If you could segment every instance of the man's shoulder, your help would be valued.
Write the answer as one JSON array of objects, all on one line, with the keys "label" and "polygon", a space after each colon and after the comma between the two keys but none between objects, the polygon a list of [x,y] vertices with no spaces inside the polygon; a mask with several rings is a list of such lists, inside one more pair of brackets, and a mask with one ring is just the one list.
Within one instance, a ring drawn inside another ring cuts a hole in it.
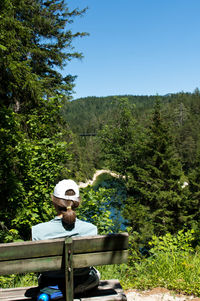
[{"label": "man's shoulder", "polygon": [[44,234],[52,231],[53,227],[54,227],[53,222],[55,220],[50,220],[50,221],[39,223],[35,225],[32,226],[32,239],[35,240],[39,240],[44,239]]},{"label": "man's shoulder", "polygon": [[50,221],[38,223],[38,224],[32,226],[32,229],[36,229],[43,228],[49,226],[52,222],[54,220],[50,220]]},{"label": "man's shoulder", "polygon": [[76,221],[77,224],[82,225],[93,228],[96,228],[96,226],[90,222],[82,220],[81,220],[77,218]]},{"label": "man's shoulder", "polygon": [[85,221],[77,219],[76,222],[76,227],[78,227],[81,235],[96,235],[97,233],[97,226],[96,226],[93,224],[87,221]]}]

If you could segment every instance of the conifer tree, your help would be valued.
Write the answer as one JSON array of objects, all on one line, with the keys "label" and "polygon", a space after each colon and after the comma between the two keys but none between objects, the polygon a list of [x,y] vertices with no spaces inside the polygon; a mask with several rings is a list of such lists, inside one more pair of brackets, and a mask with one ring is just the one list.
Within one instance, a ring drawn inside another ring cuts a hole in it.
[{"label": "conifer tree", "polygon": [[12,240],[12,233],[16,234],[17,238],[30,239],[30,227],[35,223],[47,220],[52,216],[53,212],[49,200],[50,193],[57,180],[68,172],[67,163],[71,158],[69,147],[71,140],[69,131],[65,130],[66,126],[62,119],[60,110],[63,102],[70,97],[74,84],[74,77],[70,75],[64,76],[59,72],[72,58],[78,58],[83,56],[73,50],[72,44],[73,38],[84,36],[86,33],[72,33],[69,27],[74,17],[81,15],[84,11],[74,10],[70,11],[63,0],[1,0],[0,5],[0,124],[1,128],[0,135],[1,142],[0,159],[0,241]]},{"label": "conifer tree", "polygon": [[74,57],[78,58],[82,55],[74,51],[72,46],[72,42],[75,37],[85,35],[85,33],[72,33],[69,26],[75,16],[82,15],[83,11],[76,10],[70,11],[67,7],[64,0],[49,0],[43,1],[33,0],[2,0],[0,4],[0,29],[1,33],[0,38],[0,102],[7,107],[13,105],[16,112],[20,111],[24,112],[37,105],[40,97],[48,97],[62,94],[67,95],[72,91],[74,77],[70,75],[63,76],[58,70],[66,65]]},{"label": "conifer tree", "polygon": [[184,210],[184,204],[185,200],[181,186],[181,181],[182,171],[180,163],[176,155],[174,150],[172,137],[170,136],[168,127],[162,118],[159,103],[157,103],[155,107],[151,126],[149,127],[148,138],[145,149],[145,152],[143,153],[144,159],[139,165],[137,161],[133,162],[129,169],[128,183],[128,187],[130,198],[127,200],[124,212],[124,217],[128,220],[130,225],[137,231],[148,237],[155,233],[158,235],[163,234],[167,231],[174,232],[179,228],[184,225],[186,212]]},{"label": "conifer tree", "polygon": [[[139,156],[139,152],[138,147],[142,146],[142,142],[139,146],[139,137],[138,138],[139,131],[137,130],[138,126],[133,116],[133,106],[128,102],[126,98],[121,98],[123,99],[118,100],[118,104],[114,113],[115,117],[109,125],[104,126],[103,130],[99,132],[100,139],[102,151],[104,155],[105,160],[107,167],[116,172],[123,177],[127,177],[128,170],[134,158],[136,161]],[[140,141],[142,140],[142,136],[140,136]]]},{"label": "conifer tree", "polygon": [[200,151],[198,151],[197,154],[195,162],[195,168],[191,170],[188,176],[188,180],[189,184],[188,186],[189,190],[189,201],[190,199],[189,205],[189,209],[190,223],[192,226],[194,228],[199,231],[200,227]]}]

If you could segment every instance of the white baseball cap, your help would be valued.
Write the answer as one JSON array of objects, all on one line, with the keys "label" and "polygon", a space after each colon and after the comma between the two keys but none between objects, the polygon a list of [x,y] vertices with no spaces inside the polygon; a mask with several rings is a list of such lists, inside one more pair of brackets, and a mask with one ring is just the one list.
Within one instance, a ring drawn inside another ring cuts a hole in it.
[{"label": "white baseball cap", "polygon": [[[79,201],[79,189],[77,184],[72,180],[68,179],[65,179],[57,183],[54,189],[53,195],[58,198],[64,199],[66,200]],[[75,194],[76,195],[71,196],[65,195],[65,192],[68,190],[73,190]]]}]

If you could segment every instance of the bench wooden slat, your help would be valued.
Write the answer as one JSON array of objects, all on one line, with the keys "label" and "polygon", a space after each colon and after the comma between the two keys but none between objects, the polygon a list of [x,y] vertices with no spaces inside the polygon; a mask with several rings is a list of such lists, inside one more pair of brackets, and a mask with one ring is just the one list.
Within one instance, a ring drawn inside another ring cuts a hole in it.
[{"label": "bench wooden slat", "polygon": [[[75,301],[125,301],[126,297],[118,280],[101,280],[100,283],[99,287],[96,289],[86,293],[82,296],[81,297],[77,296],[72,300]],[[35,287],[28,287],[24,288],[1,289],[0,290],[0,301],[25,301],[32,300],[32,298],[36,297],[38,293],[38,289]],[[64,299],[64,298],[60,300],[58,301],[63,301]]]},{"label": "bench wooden slat", "polygon": [[[34,272],[38,272],[51,271],[63,269],[65,264],[62,256],[54,256],[50,257],[46,257],[17,260],[4,261],[0,262],[0,275],[18,274],[23,273]],[[115,264],[122,263],[127,261],[128,251],[126,250],[122,250],[118,251],[114,251],[98,252],[86,254],[73,254],[73,268],[80,268],[84,267],[100,265]]]},{"label": "bench wooden slat", "polygon": [[73,258],[74,268],[78,268],[90,266],[107,265],[112,264],[116,264],[123,263],[127,261],[128,253],[127,249],[122,251],[113,251],[101,252],[86,254],[74,255]]},{"label": "bench wooden slat", "polygon": [[[41,241],[35,241],[0,244],[0,261],[22,258],[30,258],[48,256],[59,256],[64,254],[64,244],[65,238],[57,239]],[[114,249],[118,250],[122,250],[127,249],[128,245],[128,233],[119,233],[121,234],[109,235],[104,235],[77,237],[73,237],[73,242],[74,254],[94,252],[95,251],[109,251]]]},{"label": "bench wooden slat", "polygon": [[54,256],[52,257],[47,257],[37,258],[18,260],[13,260],[0,262],[0,275],[18,274],[22,273],[37,272],[47,271],[60,270],[64,264],[62,264],[62,256]]},{"label": "bench wooden slat", "polygon": [[85,253],[99,251],[109,251],[114,249],[117,250],[121,250],[128,249],[128,233],[119,233],[119,234],[99,235],[95,236],[81,237],[73,238],[74,252],[74,254]]}]

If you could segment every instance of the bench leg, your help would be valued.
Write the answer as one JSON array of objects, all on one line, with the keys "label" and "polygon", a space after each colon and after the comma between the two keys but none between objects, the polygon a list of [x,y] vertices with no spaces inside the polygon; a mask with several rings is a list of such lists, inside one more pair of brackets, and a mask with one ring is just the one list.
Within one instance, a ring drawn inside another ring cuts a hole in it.
[{"label": "bench leg", "polygon": [[66,297],[66,301],[73,301],[74,296],[73,289],[73,264],[72,260],[73,254],[73,249],[72,238],[67,238],[65,241],[65,283]]}]

